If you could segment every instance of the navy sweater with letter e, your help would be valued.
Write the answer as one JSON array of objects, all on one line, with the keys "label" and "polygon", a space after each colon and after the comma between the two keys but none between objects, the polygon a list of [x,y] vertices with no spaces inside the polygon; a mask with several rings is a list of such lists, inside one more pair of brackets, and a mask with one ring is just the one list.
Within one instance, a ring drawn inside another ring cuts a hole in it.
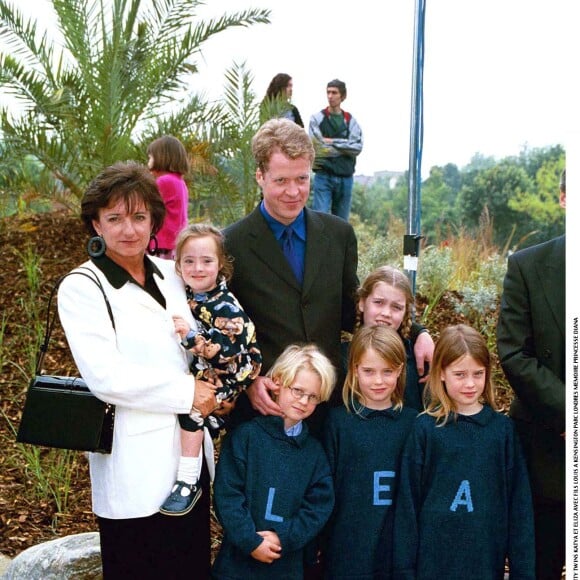
[{"label": "navy sweater with letter e", "polygon": [[[282,417],[260,416],[239,426],[226,436],[220,453],[214,485],[214,500],[217,516],[224,529],[224,537],[213,568],[213,577],[221,579],[301,579],[303,575],[304,548],[321,530],[330,516],[334,503],[332,479],[327,458],[320,442],[310,435],[306,424],[302,423],[302,432],[296,437],[287,436],[284,431]],[[279,536],[282,548],[282,557],[270,564],[260,562],[249,555],[263,540],[256,532],[271,530]]]},{"label": "navy sweater with letter e", "polygon": [[500,580],[504,578],[504,560],[509,559],[510,580],[533,580],[535,576],[534,528],[531,496],[526,466],[511,419],[485,406],[480,412],[472,416],[454,415],[442,426],[437,426],[433,417],[424,414],[418,417],[403,453],[394,527],[394,578],[414,580],[468,578],[472,580]]},{"label": "navy sweater with letter e", "polygon": [[325,571],[328,578],[339,579],[347,578],[358,579],[389,578],[391,570],[392,522],[402,451],[418,411],[408,408],[377,411],[362,407],[358,413],[340,406],[331,410],[324,433],[324,444],[332,470],[336,494],[335,508],[324,534],[324,549]]}]

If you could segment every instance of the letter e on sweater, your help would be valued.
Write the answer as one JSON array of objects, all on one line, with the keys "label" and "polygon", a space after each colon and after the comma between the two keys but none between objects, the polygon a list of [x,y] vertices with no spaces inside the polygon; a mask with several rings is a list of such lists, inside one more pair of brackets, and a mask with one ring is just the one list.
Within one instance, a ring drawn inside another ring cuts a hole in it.
[{"label": "letter e on sweater", "polygon": [[391,486],[380,482],[387,478],[395,478],[395,471],[376,471],[374,474],[374,482],[373,505],[392,505],[392,499],[382,496],[382,494],[388,494],[391,490]]}]

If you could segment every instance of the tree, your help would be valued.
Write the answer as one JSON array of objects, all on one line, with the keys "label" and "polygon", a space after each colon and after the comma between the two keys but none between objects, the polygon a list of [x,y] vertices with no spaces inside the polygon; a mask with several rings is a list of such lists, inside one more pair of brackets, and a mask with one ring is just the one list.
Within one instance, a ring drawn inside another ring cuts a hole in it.
[{"label": "tree", "polygon": [[145,139],[162,131],[178,135],[187,134],[190,126],[221,121],[223,114],[220,106],[211,106],[196,94],[184,96],[197,69],[195,58],[207,40],[228,28],[269,22],[269,10],[251,9],[200,22],[193,21],[199,0],[52,0],[64,48],[59,49],[33,19],[25,20],[21,12],[5,0],[0,0],[0,36],[10,50],[0,53],[0,83],[4,91],[16,98],[24,108],[24,112],[15,118],[6,106],[0,112],[0,122],[7,154],[12,160],[31,155],[54,176],[61,194],[69,203],[79,199],[86,185],[98,171],[116,161],[143,158]]},{"label": "tree", "polygon": [[510,241],[514,235],[516,240],[521,239],[533,232],[528,219],[510,207],[509,201],[519,195],[529,190],[531,186],[531,181],[524,170],[508,158],[489,169],[485,169],[475,174],[472,181],[463,187],[458,198],[459,210],[463,223],[472,233],[476,233],[482,225],[481,219],[493,227],[494,242],[501,246]]},{"label": "tree", "polygon": [[565,152],[561,145],[549,146],[551,147],[535,148],[530,149],[527,145],[522,150],[518,158],[518,162],[526,171],[529,176],[534,179],[543,166],[549,163],[564,164]]},{"label": "tree", "polygon": [[54,186],[54,179],[38,162],[35,158],[29,156],[16,160],[7,158],[4,144],[0,143],[0,218],[16,213],[45,210],[48,204],[45,199],[41,199],[37,193],[40,189],[47,190]]},{"label": "tree", "polygon": [[435,166],[431,168],[429,176],[422,185],[421,204],[421,234],[431,243],[437,243],[448,237],[450,228],[454,232],[458,231],[458,221],[456,213],[456,203],[461,181],[461,177],[456,165],[448,164],[443,167]]},{"label": "tree", "polygon": [[532,177],[533,183],[529,190],[519,193],[509,200],[509,207],[522,215],[528,220],[536,234],[528,239],[524,245],[536,243],[561,235],[565,227],[565,214],[559,206],[559,182],[561,173],[565,165],[565,151],[559,146],[543,149],[527,150],[520,155],[520,162],[527,171],[533,171]]},{"label": "tree", "polygon": [[406,177],[399,177],[393,187],[391,187],[391,179],[387,177],[380,177],[372,182],[364,185],[355,182],[353,189],[352,213],[357,214],[360,219],[367,224],[375,226],[380,233],[386,231],[388,224],[394,219],[404,221],[407,213],[406,204],[408,186]]},{"label": "tree", "polygon": [[209,144],[208,156],[213,166],[217,168],[217,173],[209,178],[201,178],[197,180],[195,203],[208,214],[215,223],[222,224],[230,223],[250,212],[258,202],[260,193],[255,178],[256,167],[251,147],[252,138],[260,126],[259,103],[252,89],[253,75],[246,68],[245,63],[234,63],[225,73],[223,108],[223,115],[220,122],[197,128],[199,136]]}]

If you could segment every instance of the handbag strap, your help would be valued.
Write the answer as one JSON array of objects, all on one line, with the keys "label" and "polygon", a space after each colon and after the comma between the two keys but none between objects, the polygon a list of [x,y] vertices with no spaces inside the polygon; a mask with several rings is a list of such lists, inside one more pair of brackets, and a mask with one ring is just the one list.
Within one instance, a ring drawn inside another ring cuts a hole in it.
[{"label": "handbag strap", "polygon": [[[91,269],[85,266],[81,266],[74,270],[60,277],[56,282],[49,295],[46,318],[46,325],[44,338],[40,346],[37,357],[36,370],[37,375],[41,374],[42,367],[45,356],[48,349],[50,340],[56,319],[56,311],[52,312],[52,303],[58,289],[63,280],[69,276],[74,275],[81,275],[91,280],[100,290],[103,296],[111,323],[115,331],[115,324],[111,306],[98,275]],[[78,271],[82,269],[87,272]]]}]

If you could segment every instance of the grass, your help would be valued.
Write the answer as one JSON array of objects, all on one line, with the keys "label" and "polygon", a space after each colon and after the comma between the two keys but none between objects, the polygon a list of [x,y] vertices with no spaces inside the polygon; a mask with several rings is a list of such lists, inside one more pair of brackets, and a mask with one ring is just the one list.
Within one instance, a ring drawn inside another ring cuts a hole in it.
[{"label": "grass", "polygon": [[[78,467],[78,452],[58,449],[46,449],[24,444],[17,444],[18,455],[9,459],[10,463],[17,467],[25,474],[32,499],[54,503],[56,510],[52,523],[54,529],[58,526],[58,518],[67,512],[68,503],[72,480]],[[16,366],[22,374],[24,383],[28,384],[36,372],[36,368],[38,349],[44,337],[45,329],[44,313],[47,306],[40,293],[42,276],[40,258],[30,245],[24,251],[14,250],[16,257],[22,265],[27,280],[28,296],[21,301],[25,319],[23,323],[13,325],[17,332],[22,333],[22,344],[27,345],[27,363],[24,367],[13,361],[7,361]],[[0,363],[6,362],[6,355],[3,341],[7,320],[3,315],[0,331]],[[15,439],[17,430],[10,419],[4,412],[0,411]]]}]

